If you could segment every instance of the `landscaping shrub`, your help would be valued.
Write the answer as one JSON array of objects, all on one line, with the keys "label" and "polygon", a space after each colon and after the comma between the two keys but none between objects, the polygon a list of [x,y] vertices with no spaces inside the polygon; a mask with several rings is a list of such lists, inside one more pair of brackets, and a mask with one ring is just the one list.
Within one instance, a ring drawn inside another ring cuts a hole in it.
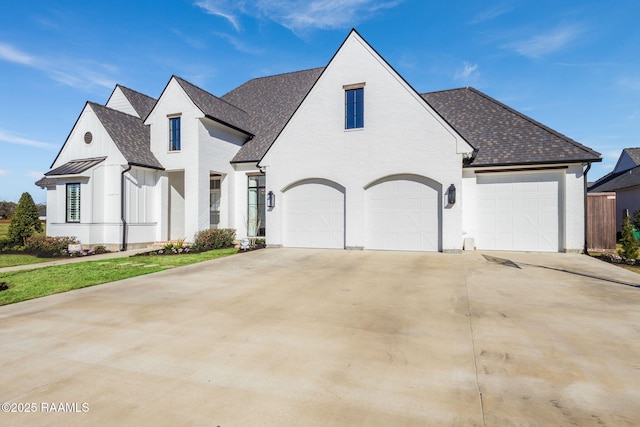
[{"label": "landscaping shrub", "polygon": [[70,244],[77,244],[78,242],[75,237],[65,236],[54,237],[38,236],[32,236],[27,239],[25,247],[26,252],[34,254],[39,257],[55,257],[66,256],[69,243]]},{"label": "landscaping shrub", "polygon": [[105,246],[101,245],[98,245],[93,248],[95,254],[103,254],[109,252]]},{"label": "landscaping shrub", "polygon": [[0,238],[0,252],[2,252],[9,251],[11,246],[12,246],[11,242],[9,238]]},{"label": "landscaping shrub", "polygon": [[618,254],[625,259],[636,259],[638,254],[638,242],[635,238],[633,234],[633,227],[629,217],[625,217],[622,228],[622,236],[620,241],[622,248],[618,250]]},{"label": "landscaping shrub", "polygon": [[22,245],[26,246],[27,239],[37,232],[43,232],[42,224],[39,218],[38,210],[31,196],[28,192],[24,192],[21,197],[12,217],[8,232],[10,240],[16,245]]},{"label": "landscaping shrub", "polygon": [[204,251],[232,247],[234,244],[236,229],[209,229],[207,230],[203,230],[197,233],[194,237],[194,242],[191,248],[196,251]]}]

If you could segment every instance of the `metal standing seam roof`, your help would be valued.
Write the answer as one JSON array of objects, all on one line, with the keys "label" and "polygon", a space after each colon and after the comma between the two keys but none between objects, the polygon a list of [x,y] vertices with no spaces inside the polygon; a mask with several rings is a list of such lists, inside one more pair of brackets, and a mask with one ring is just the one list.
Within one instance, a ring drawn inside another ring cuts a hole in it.
[{"label": "metal standing seam roof", "polygon": [[252,79],[222,96],[223,100],[239,107],[247,112],[250,124],[249,128],[255,133],[254,138],[245,143],[233,159],[231,163],[248,162],[259,162],[318,79],[324,68],[318,68]]},{"label": "metal standing seam roof", "polygon": [[196,86],[177,76],[173,76],[196,106],[209,118],[230,126],[248,135],[254,135],[250,128],[250,124],[249,115],[239,107],[228,102]]},{"label": "metal standing seam roof", "polygon": [[150,135],[149,126],[145,125],[142,119],[130,115],[95,103],[89,102],[89,104],[121,153],[130,164],[148,167],[156,169],[164,169],[150,149]]},{"label": "metal standing seam roof", "polygon": [[44,174],[47,177],[53,176],[68,175],[74,175],[79,174],[95,166],[100,163],[106,159],[106,157],[96,157],[98,158],[93,158],[73,160],[62,165]]},{"label": "metal standing seam roof", "polygon": [[420,94],[463,138],[477,150],[475,158],[469,166],[526,165],[531,164],[571,162],[597,162],[602,160],[599,153],[549,128],[473,88],[463,88]]}]

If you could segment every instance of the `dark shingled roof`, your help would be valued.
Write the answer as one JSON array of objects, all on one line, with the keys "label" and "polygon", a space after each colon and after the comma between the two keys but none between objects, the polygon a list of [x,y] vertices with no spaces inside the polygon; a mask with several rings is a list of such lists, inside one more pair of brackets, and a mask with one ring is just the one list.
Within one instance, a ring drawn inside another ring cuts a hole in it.
[{"label": "dark shingled roof", "polygon": [[260,160],[274,141],[320,76],[324,68],[306,70],[253,79],[224,95],[222,99],[241,108],[248,113],[249,117],[250,128],[256,136],[244,145],[231,162],[256,162]]},{"label": "dark shingled roof", "polygon": [[473,88],[460,88],[451,90],[420,94],[463,138],[478,151],[470,166],[524,165],[546,163],[575,162],[594,162],[601,161],[600,154],[522,114]]},{"label": "dark shingled roof", "polygon": [[173,76],[196,106],[209,118],[236,129],[248,135],[252,135],[253,133],[250,128],[250,124],[249,115],[244,111],[236,106],[231,104],[192,84],[177,76]]},{"label": "dark shingled roof", "polygon": [[88,102],[98,118],[114,142],[129,164],[148,167],[158,169],[164,169],[150,149],[150,134],[149,127],[144,125],[143,120],[134,116],[94,103]]},{"label": "dark shingled roof", "polygon": [[626,152],[635,164],[636,166],[640,166],[640,148],[625,148],[622,152]]},{"label": "dark shingled roof", "polygon": [[590,186],[587,192],[604,192],[620,190],[631,187],[640,186],[640,166],[636,166],[635,168],[630,169],[620,172],[614,173],[612,172],[604,176]]},{"label": "dark shingled roof", "polygon": [[141,119],[145,119],[153,108],[157,100],[151,97],[118,84],[117,87],[119,87]]},{"label": "dark shingled roof", "polygon": [[44,188],[54,186],[56,185],[56,180],[54,179],[44,177],[34,183],[38,186]]},{"label": "dark shingled roof", "polygon": [[106,159],[106,157],[96,157],[98,158],[93,158],[73,160],[62,165],[46,173],[45,172],[45,176],[68,175],[73,175],[81,173],[96,165],[100,163]]}]

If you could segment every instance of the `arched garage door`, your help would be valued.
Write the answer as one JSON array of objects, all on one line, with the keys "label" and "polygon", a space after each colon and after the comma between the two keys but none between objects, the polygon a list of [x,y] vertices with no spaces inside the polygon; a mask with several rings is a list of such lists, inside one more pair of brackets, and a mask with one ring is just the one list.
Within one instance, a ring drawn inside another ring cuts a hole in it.
[{"label": "arched garage door", "polygon": [[324,180],[306,180],[284,191],[284,245],[288,247],[319,248],[344,248],[345,201],[344,196],[344,188],[334,183]]},{"label": "arched garage door", "polygon": [[560,248],[560,238],[561,224],[559,207],[562,193],[561,172],[548,172],[526,173],[520,172],[499,174],[489,173],[477,174],[478,204],[478,239],[476,243],[477,249],[492,250],[540,251],[558,252]]},{"label": "arched garage door", "polygon": [[441,185],[426,178],[412,175],[398,175],[375,183],[366,189],[366,231],[365,248],[370,249],[420,251],[440,251]]}]

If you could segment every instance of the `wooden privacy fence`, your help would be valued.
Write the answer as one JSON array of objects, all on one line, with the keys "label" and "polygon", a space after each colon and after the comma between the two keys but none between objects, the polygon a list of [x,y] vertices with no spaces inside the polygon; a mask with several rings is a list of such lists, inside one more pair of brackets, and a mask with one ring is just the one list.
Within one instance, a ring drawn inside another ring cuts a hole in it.
[{"label": "wooden privacy fence", "polygon": [[587,246],[589,250],[616,250],[616,192],[607,192],[605,193],[589,193],[587,199]]}]

